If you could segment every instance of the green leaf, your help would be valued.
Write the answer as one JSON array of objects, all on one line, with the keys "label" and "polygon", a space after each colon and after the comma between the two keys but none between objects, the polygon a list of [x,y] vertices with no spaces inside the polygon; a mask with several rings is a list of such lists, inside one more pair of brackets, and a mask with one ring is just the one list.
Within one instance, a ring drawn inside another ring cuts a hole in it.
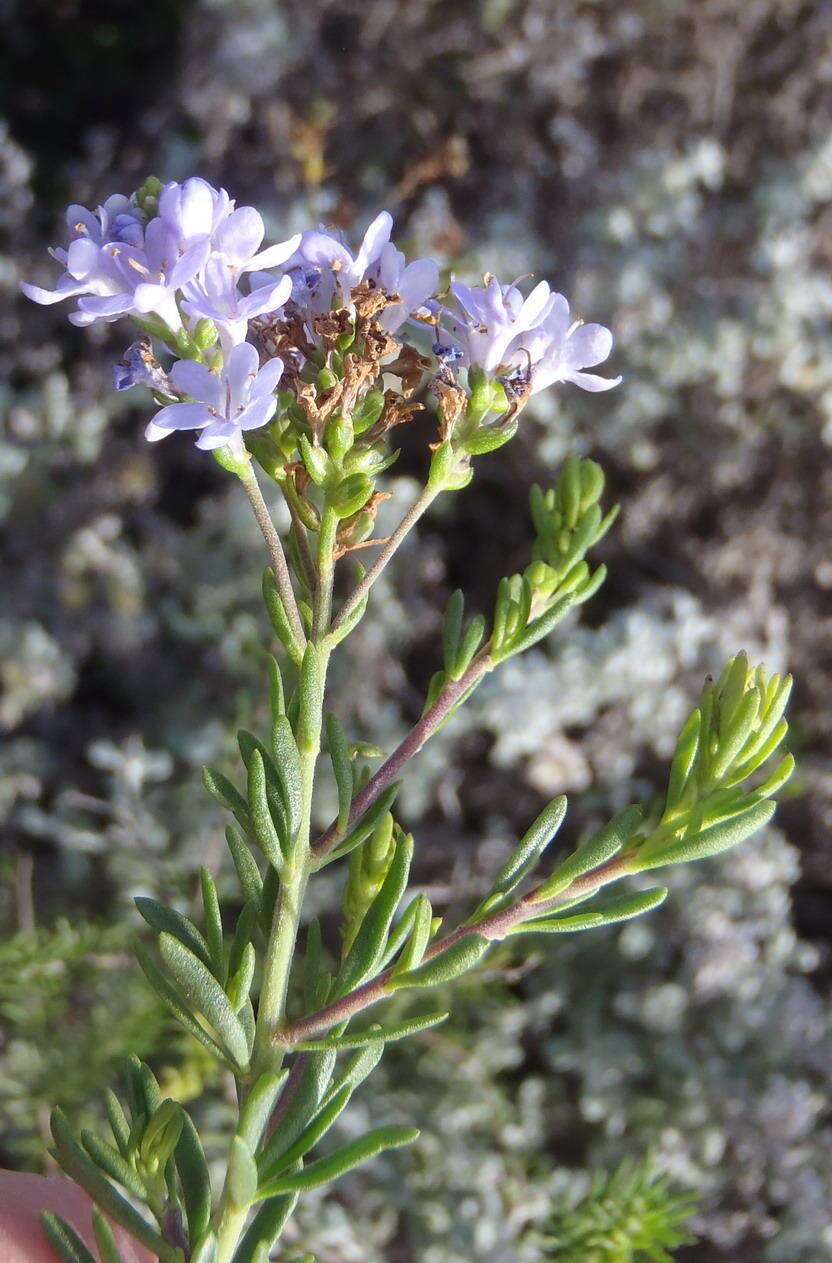
[{"label": "green leaf", "polygon": [[406,887],[413,853],[413,838],[403,834],[396,840],[395,851],[383,883],[367,911],[337,979],[337,995],[345,995],[372,973],[377,966],[386,944],[393,917]]},{"label": "green leaf", "polygon": [[276,585],[272,570],[267,567],[264,572],[262,590],[264,602],[273,630],[296,666],[300,666],[303,654],[303,647],[298,639],[286,613]]},{"label": "green leaf", "polygon": [[233,814],[245,832],[250,831],[251,825],[246,801],[230,781],[221,773],[212,768],[204,767],[202,775],[203,784],[207,791],[229,811]]},{"label": "green leaf", "polygon": [[134,949],[139,964],[150,986],[184,1029],[195,1038],[215,1056],[225,1064],[232,1065],[225,1051],[200,1024],[190,1012],[187,1000],[162,971],[141,943],[135,942]]},{"label": "green leaf", "polygon": [[45,1234],[53,1248],[63,1263],[96,1263],[96,1261],[82,1240],[75,1231],[65,1220],[49,1211],[43,1211],[41,1215],[41,1221]]},{"label": "green leaf", "polygon": [[162,934],[159,939],[160,953],[175,982],[188,1001],[203,1015],[216,1033],[222,1045],[241,1069],[245,1069],[249,1060],[249,1052],[245,1033],[225,993],[211,974],[197,957],[170,935]]},{"label": "green leaf", "polygon": [[100,1257],[102,1263],[121,1263],[121,1259],[114,1235],[108,1222],[98,1209],[93,1206],[92,1211],[92,1221],[94,1233]]},{"label": "green leaf", "polygon": [[240,1211],[247,1210],[257,1196],[258,1173],[254,1157],[243,1139],[238,1135],[233,1138],[230,1149],[226,1188],[230,1204],[234,1210]]},{"label": "green leaf", "polygon": [[338,808],[337,829],[340,835],[346,831],[348,824],[353,792],[353,781],[352,764],[348,744],[344,730],[339,720],[334,714],[330,714],[326,721],[328,747],[338,794]]},{"label": "green leaf", "polygon": [[694,767],[699,749],[702,716],[699,709],[695,709],[688,718],[678,739],[670,772],[665,810],[670,811],[679,802],[691,771]]},{"label": "green leaf", "polygon": [[613,858],[632,837],[641,823],[642,811],[638,806],[631,806],[615,816],[602,830],[564,861],[551,876],[533,895],[532,902],[539,903],[548,900],[565,890],[574,882]]},{"label": "green leaf", "polygon": [[486,621],[483,615],[476,615],[465,632],[455,663],[450,673],[451,679],[460,680],[470,665],[483,640],[486,628]]},{"label": "green leaf", "polygon": [[217,1240],[213,1233],[207,1236],[203,1236],[198,1245],[191,1255],[190,1263],[215,1263],[216,1259],[217,1245]]},{"label": "green leaf", "polygon": [[146,1190],[143,1182],[132,1165],[116,1149],[101,1138],[84,1129],[80,1135],[81,1143],[88,1156],[105,1174],[119,1183],[138,1200],[146,1199]]},{"label": "green leaf", "polygon": [[381,818],[389,811],[399,791],[401,782],[396,782],[386,789],[358,820],[351,831],[324,860],[322,866],[334,860],[345,856],[357,846],[361,844],[373,831]]},{"label": "green leaf", "polygon": [[253,905],[259,914],[262,896],[263,880],[258,867],[245,841],[230,825],[226,830],[226,839],[245,900]]},{"label": "green leaf", "polygon": [[191,1243],[199,1241],[210,1225],[212,1210],[212,1194],[209,1170],[201,1142],[192,1120],[186,1111],[182,1109],[182,1127],[173,1156],[181,1186]]},{"label": "green leaf", "polygon": [[300,751],[310,753],[317,751],[319,739],[319,719],[323,687],[320,658],[316,647],[310,642],[306,647],[301,665],[299,683],[299,711],[297,729],[297,746]]},{"label": "green leaf", "polygon": [[378,1064],[384,1052],[384,1042],[378,1039],[373,1042],[369,1043],[348,1060],[345,1068],[340,1076],[331,1086],[322,1099],[322,1104],[326,1104],[339,1091],[348,1084],[353,1091],[366,1080]]},{"label": "green leaf", "polygon": [[270,1194],[307,1191],[332,1182],[364,1162],[387,1150],[413,1143],[420,1134],[417,1129],[395,1126],[377,1128],[358,1140],[341,1148],[331,1155],[313,1162],[302,1171],[292,1175],[286,1175],[270,1183]]},{"label": "green leaf", "polygon": [[664,844],[654,851],[647,847],[637,852],[633,858],[631,872],[644,871],[669,864],[694,861],[712,856],[738,845],[767,824],[776,810],[776,803],[769,801],[763,801],[732,817],[701,832]]},{"label": "green leaf", "polygon": [[280,1093],[288,1077],[288,1071],[284,1069],[280,1072],[263,1074],[256,1080],[247,1097],[240,1116],[238,1134],[250,1151],[254,1153],[259,1145],[273,1112]]},{"label": "green leaf", "polygon": [[230,977],[226,987],[226,992],[233,1009],[237,1014],[249,1000],[252,985],[254,978],[256,963],[256,954],[253,944],[249,942],[244,948],[242,958],[236,971]]},{"label": "green leaf", "polygon": [[286,810],[288,827],[291,838],[295,838],[303,820],[303,776],[299,751],[289,718],[284,716],[278,719],[273,728],[273,744],[275,759],[274,765],[280,783],[283,800]]},{"label": "green leaf", "polygon": [[312,1116],[319,1107],[328,1088],[336,1061],[336,1054],[332,1049],[324,1052],[304,1056],[305,1063],[299,1080],[274,1132],[263,1149],[260,1159],[264,1169],[298,1138]]},{"label": "green leaf", "polygon": [[169,1252],[167,1245],[156,1229],[122,1196],[76,1143],[61,1111],[55,1110],[52,1115],[51,1126],[56,1148],[56,1156],[63,1170],[83,1188],[93,1200],[112,1218],[150,1249],[166,1257]]},{"label": "green leaf", "polygon": [[465,936],[428,961],[412,971],[395,976],[388,984],[391,989],[411,988],[433,986],[445,983],[467,972],[477,964],[489,947],[489,940],[481,935],[473,933]]},{"label": "green leaf", "polygon": [[[257,1192],[258,1201],[276,1194],[271,1186],[275,1178],[305,1156],[331,1128],[349,1101],[353,1090],[349,1085],[343,1085],[318,1112],[293,1144],[281,1154],[279,1158],[265,1168],[261,1167],[261,1182]],[[277,1195],[285,1190],[277,1190]]]},{"label": "green leaf", "polygon": [[502,651],[497,661],[507,656],[523,652],[548,635],[566,615],[575,603],[575,594],[569,594],[555,602],[551,608],[539,618],[535,620],[520,637],[512,641],[508,650]]},{"label": "green leaf", "polygon": [[508,931],[508,935],[513,936],[526,933],[557,933],[587,930],[621,922],[648,912],[661,904],[667,896],[667,888],[657,888],[651,890],[629,894],[600,902],[595,905],[595,910],[581,914],[561,916],[548,916],[524,922],[513,927]]},{"label": "green leaf", "polygon": [[146,923],[158,933],[166,932],[183,944],[207,966],[211,967],[211,957],[208,945],[201,933],[189,918],[149,897],[139,896],[134,899],[135,905]]},{"label": "green leaf", "polygon": [[567,807],[566,796],[560,796],[549,803],[526,832],[507,863],[500,873],[490,893],[477,909],[472,922],[506,903],[508,897],[537,863],[542,853],[556,835],[564,818]]},{"label": "green leaf", "polygon": [[294,1210],[297,1200],[297,1194],[290,1194],[273,1198],[265,1202],[247,1229],[234,1255],[234,1263],[262,1263],[267,1260],[285,1225]]},{"label": "green leaf", "polygon": [[447,1012],[414,1018],[390,1027],[374,1026],[367,1031],[343,1036],[331,1036],[305,1041],[295,1046],[298,1051],[320,1051],[324,1049],[332,1049],[337,1051],[350,1050],[368,1047],[379,1043],[384,1044],[395,1042],[438,1025],[445,1021],[449,1015]]},{"label": "green leaf", "polygon": [[280,872],[284,864],[284,847],[288,842],[288,838],[283,843],[275,824],[268,798],[266,772],[263,758],[260,750],[254,748],[248,761],[248,799],[254,836],[261,850],[271,864]]},{"label": "green leaf", "polygon": [[433,910],[429,898],[421,892],[406,911],[412,915],[413,924],[411,932],[394,972],[401,973],[413,970],[421,964],[429,943],[433,926]]},{"label": "green leaf", "polygon": [[282,676],[278,662],[272,655],[268,655],[267,664],[269,679],[270,707],[273,724],[285,711],[285,696]]},{"label": "green leaf", "polygon": [[183,1126],[183,1110],[179,1104],[169,1099],[161,1103],[149,1121],[141,1141],[140,1151],[142,1162],[152,1169],[163,1168],[177,1145]]},{"label": "green leaf", "polygon": [[215,884],[208,869],[202,865],[200,872],[201,891],[204,914],[206,941],[214,974],[220,981],[224,980],[226,966],[225,962],[223,929],[219,901]]},{"label": "green leaf", "polygon": [[129,1148],[130,1136],[130,1126],[120,1102],[109,1087],[105,1092],[104,1098],[105,1110],[117,1146],[122,1156],[126,1156]]},{"label": "green leaf", "polygon": [[464,593],[457,588],[452,594],[448,601],[445,614],[443,629],[443,656],[445,673],[450,675],[455,666],[460,643],[464,610]]}]

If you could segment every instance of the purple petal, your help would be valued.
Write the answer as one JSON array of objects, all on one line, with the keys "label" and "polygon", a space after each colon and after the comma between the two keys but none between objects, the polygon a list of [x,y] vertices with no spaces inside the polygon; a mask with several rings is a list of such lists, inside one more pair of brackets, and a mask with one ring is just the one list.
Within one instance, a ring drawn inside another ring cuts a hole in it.
[{"label": "purple petal", "polygon": [[23,294],[31,300],[41,305],[52,305],[67,298],[76,296],[84,292],[87,288],[86,284],[82,282],[67,285],[61,288],[61,281],[71,281],[71,278],[64,277],[58,283],[58,287],[51,291],[29,283],[23,282],[19,286]]},{"label": "purple petal", "polygon": [[564,380],[569,380],[583,389],[590,392],[600,392],[609,390],[617,386],[623,380],[621,376],[613,379],[606,379],[596,375],[572,370],[564,373]]},{"label": "purple petal", "polygon": [[214,422],[203,431],[196,443],[197,447],[202,450],[215,450],[226,445],[239,434],[239,429],[232,423],[223,419]]},{"label": "purple petal", "polygon": [[256,348],[248,342],[242,342],[232,348],[228,356],[223,374],[224,379],[230,389],[232,409],[235,411],[247,402],[252,383],[258,373],[259,365],[259,357]]},{"label": "purple petal", "polygon": [[571,333],[567,340],[564,352],[566,364],[577,369],[600,364],[609,357],[613,343],[613,336],[609,329],[599,324],[586,324],[580,326]]},{"label": "purple petal", "polygon": [[217,374],[210,371],[206,365],[195,361],[179,360],[170,369],[170,377],[178,391],[215,409],[219,407],[221,392],[221,384]]},{"label": "purple petal", "polygon": [[245,265],[243,270],[262,269],[279,266],[287,262],[298,249],[302,240],[302,234],[297,234],[289,239],[266,248],[253,256]]},{"label": "purple petal", "polygon": [[240,298],[238,304],[240,314],[250,318],[267,312],[271,312],[285,304],[291,296],[292,290],[292,279],[288,275],[283,277],[278,281],[269,285],[257,287],[248,295]]},{"label": "purple petal", "polygon": [[159,197],[159,215],[178,232],[184,240],[210,234],[213,226],[214,198],[211,186],[205,181],[197,177],[192,177],[182,185],[172,182],[165,187]]},{"label": "purple petal", "polygon": [[251,260],[256,253],[262,241],[265,230],[261,215],[252,207],[241,207],[230,214],[220,225],[214,234],[213,243],[214,249],[223,254],[229,262],[239,267]]},{"label": "purple petal", "polygon": [[175,289],[180,288],[189,281],[193,279],[207,261],[211,243],[206,239],[204,241],[198,242],[186,250],[170,270],[168,274],[168,284]]},{"label": "purple petal", "polygon": [[252,395],[258,397],[272,394],[279,382],[283,372],[284,364],[280,358],[272,358],[260,369],[252,390]]},{"label": "purple petal", "polygon": [[266,424],[274,413],[277,407],[277,400],[272,394],[255,399],[234,418],[235,424],[245,431],[256,429]]},{"label": "purple petal", "polygon": [[214,418],[202,404],[194,403],[179,403],[166,406],[156,413],[147,426],[145,436],[148,441],[158,441],[172,431],[198,429],[210,424]]},{"label": "purple petal", "polygon": [[366,229],[362,243],[355,259],[355,270],[358,276],[362,277],[367,269],[376,261],[389,240],[393,225],[392,216],[386,211],[381,211]]}]

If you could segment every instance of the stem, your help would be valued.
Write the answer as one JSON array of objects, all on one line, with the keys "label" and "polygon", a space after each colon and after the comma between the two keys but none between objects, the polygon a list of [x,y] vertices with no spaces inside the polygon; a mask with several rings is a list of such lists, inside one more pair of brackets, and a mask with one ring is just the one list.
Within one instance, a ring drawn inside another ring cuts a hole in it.
[{"label": "stem", "polygon": [[[552,899],[534,903],[535,891],[530,892],[518,904],[495,913],[476,924],[462,925],[427,950],[422,963],[430,961],[464,938],[477,934],[492,941],[502,939],[509,929],[527,919],[537,916],[573,899],[590,894],[628,874],[627,860],[617,856],[591,873],[578,878]],[[282,1033],[286,1048],[325,1032],[388,997],[392,993],[388,988],[395,966],[391,966],[373,979],[318,1011],[289,1025]]]},{"label": "stem", "polygon": [[363,599],[387,565],[409,532],[444,488],[440,484],[433,486],[428,484],[389,538],[374,564],[352,592],[333,623],[332,628],[334,632],[338,631]]},{"label": "stem", "polygon": [[[286,1003],[304,895],[313,864],[310,842],[312,807],[316,765],[320,749],[325,681],[330,653],[324,640],[330,619],[337,517],[329,512],[324,514],[319,539],[314,618],[314,635],[320,659],[321,689],[311,730],[305,729],[305,744],[299,746],[303,792],[303,810],[300,828],[282,873],[265,956],[252,1055],[250,1082],[255,1082],[265,1072],[278,1070],[283,1060],[284,1046],[278,1035],[286,1018]],[[227,1183],[217,1213],[217,1250],[215,1263],[231,1263],[248,1216],[248,1211],[240,1211],[231,1206]],[[274,542],[288,583],[288,571],[280,542],[252,473],[249,480],[242,479],[270,549]],[[273,553],[276,580],[279,584],[277,559]],[[290,583],[291,606],[298,614]],[[267,525],[260,520],[264,512]]]},{"label": "stem", "polygon": [[265,501],[250,461],[237,469],[238,476],[245,490],[268,549],[278,591],[288,619],[301,648],[306,644],[306,637],[294,594],[290,573],[281,541]]},{"label": "stem", "polygon": [[[474,659],[461,679],[448,681],[443,687],[436,700],[353,800],[349,815],[348,830],[396,779],[403,766],[415,755],[442,724],[470,690],[495,666],[486,650]],[[324,857],[341,841],[336,822],[333,822],[312,847],[313,854],[318,860]]]}]

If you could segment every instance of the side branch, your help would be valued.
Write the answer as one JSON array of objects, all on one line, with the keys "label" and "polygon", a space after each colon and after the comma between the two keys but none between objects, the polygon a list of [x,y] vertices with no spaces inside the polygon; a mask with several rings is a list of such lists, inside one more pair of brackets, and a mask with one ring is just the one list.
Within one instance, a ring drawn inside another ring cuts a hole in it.
[{"label": "side branch", "polygon": [[337,632],[355,610],[388,564],[409,532],[418,521],[442,489],[441,486],[430,487],[430,483],[424,490],[387,540],[376,560],[350,595],[332,624],[332,631]]},{"label": "side branch", "polygon": [[[486,650],[477,656],[460,679],[448,681],[433,704],[353,800],[348,821],[348,828],[352,827],[385,790],[396,780],[402,768],[437,730],[466,695],[495,665]],[[319,859],[325,857],[341,840],[334,821],[312,847],[313,853]]]},{"label": "side branch", "polygon": [[[478,923],[462,925],[427,950],[422,963],[432,960],[466,937],[477,935],[495,941],[502,939],[511,928],[533,917],[538,917],[560,905],[590,894],[628,874],[627,859],[618,856],[594,871],[579,878],[552,899],[534,903],[535,891],[529,893],[516,905],[493,914]],[[319,1035],[373,1006],[393,993],[388,985],[395,969],[391,967],[373,979],[315,1013],[288,1024],[276,1036],[277,1042],[286,1049]]]},{"label": "side branch", "polygon": [[288,565],[280,538],[260,489],[255,473],[249,463],[237,474],[245,490],[268,549],[277,588],[287,616],[301,649],[306,643],[306,637],[295,597]]}]

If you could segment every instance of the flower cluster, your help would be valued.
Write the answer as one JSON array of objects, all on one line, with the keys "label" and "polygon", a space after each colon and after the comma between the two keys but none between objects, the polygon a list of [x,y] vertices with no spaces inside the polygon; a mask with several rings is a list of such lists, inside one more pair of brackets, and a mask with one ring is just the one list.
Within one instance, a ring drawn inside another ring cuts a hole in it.
[{"label": "flower cluster", "polygon": [[[619,383],[584,371],[608,357],[613,338],[605,327],[571,320],[567,300],[541,281],[525,299],[516,283],[504,286],[488,275],[480,288],[454,283],[441,299],[439,266],[430,259],[407,260],[391,239],[392,217],[384,211],[373,220],[354,254],[335,233],[314,228],[263,249],[263,218],[252,206],[237,207],[226,191],[195,177],[178,184],[149,179],[133,196],[112,195],[94,212],[73,204],[67,211],[69,246],[51,252],[65,269],[53,291],[25,283],[22,292],[40,304],[76,299],[70,319],[76,326],[131,317],[143,334],[115,368],[114,387],[149,386],[161,407],[146,429],[150,441],[180,429],[198,430],[201,449],[227,447],[235,458],[247,458],[243,434],[271,425],[274,440],[273,463],[291,464],[298,454],[300,434],[319,447],[328,421],[354,412],[374,389],[383,402],[368,427],[374,440],[422,406],[403,403],[432,371],[432,393],[439,398],[440,439],[447,442],[458,422],[467,455],[495,447],[514,433],[510,422],[531,394],[553,383],[570,381],[590,391],[604,390]],[[402,390],[380,392],[382,374],[398,374]],[[167,370],[159,360],[151,339],[178,357]],[[470,403],[484,379],[492,388],[483,407],[481,392],[472,411]],[[482,439],[483,428],[499,431]]]}]

